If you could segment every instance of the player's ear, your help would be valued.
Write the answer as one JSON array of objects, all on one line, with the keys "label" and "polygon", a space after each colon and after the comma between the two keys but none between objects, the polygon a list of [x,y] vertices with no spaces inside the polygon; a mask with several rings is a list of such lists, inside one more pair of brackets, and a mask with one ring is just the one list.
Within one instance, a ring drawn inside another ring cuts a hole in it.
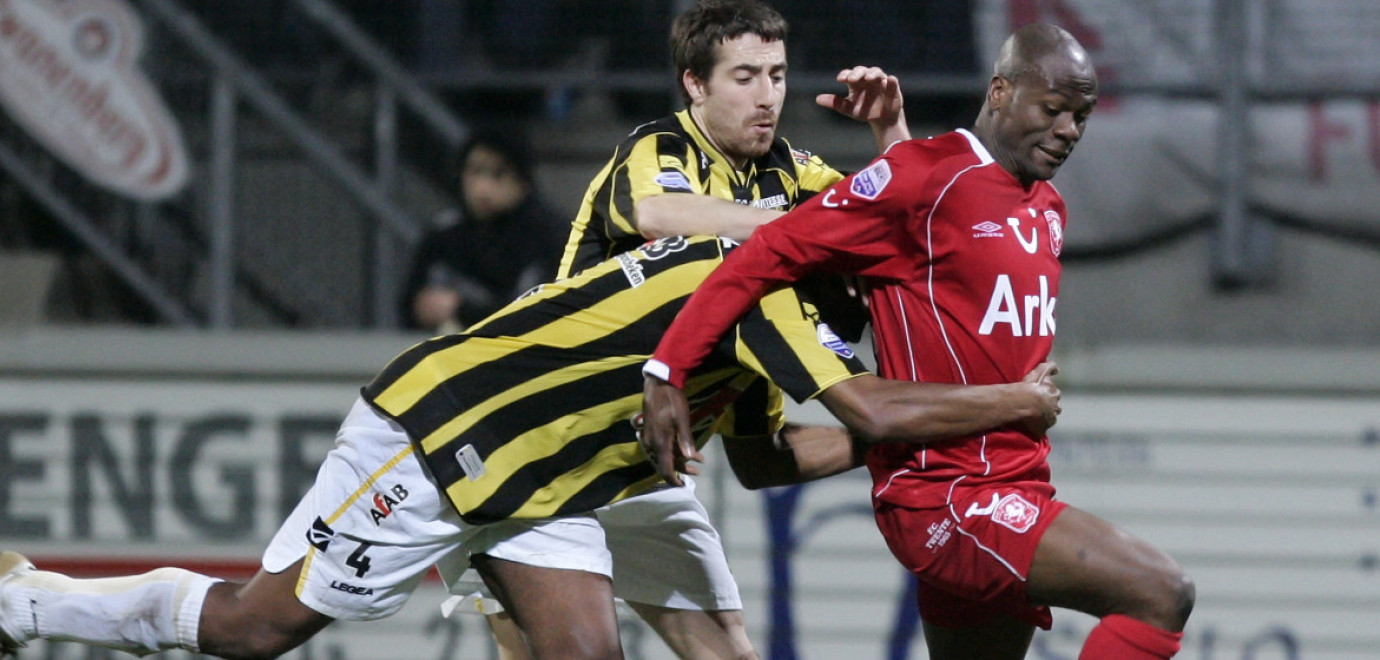
[{"label": "player's ear", "polygon": [[706,93],[704,81],[697,77],[688,69],[682,73],[682,85],[686,90],[691,100],[692,104],[697,105],[703,103]]},{"label": "player's ear", "polygon": [[986,105],[989,109],[994,110],[998,108],[1003,107],[1009,102],[1010,97],[1014,92],[1014,86],[1012,81],[1000,76],[993,76],[989,83],[987,91]]}]

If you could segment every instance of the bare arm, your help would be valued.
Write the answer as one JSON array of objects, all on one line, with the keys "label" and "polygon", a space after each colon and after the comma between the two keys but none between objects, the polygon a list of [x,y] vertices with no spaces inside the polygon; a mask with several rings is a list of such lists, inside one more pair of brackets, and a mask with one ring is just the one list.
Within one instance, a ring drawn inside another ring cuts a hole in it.
[{"label": "bare arm", "polygon": [[735,475],[744,487],[754,489],[802,483],[845,472],[862,464],[862,444],[854,442],[845,428],[832,426],[797,425],[788,423],[776,436],[759,436],[747,438],[724,438],[724,448]]},{"label": "bare arm", "polygon": [[1012,425],[1037,440],[1054,424],[1060,411],[1060,392],[1051,379],[1058,367],[1048,362],[1035,367],[1020,383],[974,386],[910,382],[885,379],[869,374],[838,383],[824,392],[819,399],[863,443],[901,442],[924,443],[945,440]]},{"label": "bare arm", "polygon": [[866,122],[872,130],[879,154],[883,153],[894,142],[912,139],[904,116],[903,101],[898,79],[885,73],[880,68],[857,66],[840,72],[837,77],[838,81],[849,86],[846,98],[835,94],[821,94],[816,97],[816,103],[853,119]]},{"label": "bare arm", "polygon": [[761,209],[706,195],[679,193],[664,193],[645,197],[635,203],[635,220],[640,234],[650,239],[681,235],[718,235],[744,242],[757,227],[784,215],[783,211]]},{"label": "bare arm", "polygon": [[[795,472],[775,466],[761,478],[762,485],[776,485],[793,474],[793,483],[843,471],[844,439],[865,443],[903,442],[910,443],[935,442],[1010,426],[1037,440],[1054,424],[1060,411],[1058,389],[1052,382],[1058,366],[1049,361],[1034,368],[1020,383],[977,386],[924,383],[890,380],[868,374],[834,384],[819,397],[822,402],[849,430],[819,431],[822,435],[802,436]],[[660,475],[672,484],[682,485],[679,473],[699,474],[697,463],[703,461],[690,433],[688,405],[683,390],[650,374],[644,381],[644,425],[638,441]],[[739,475],[745,486],[756,480]],[[853,452],[851,441],[846,451]]]}]

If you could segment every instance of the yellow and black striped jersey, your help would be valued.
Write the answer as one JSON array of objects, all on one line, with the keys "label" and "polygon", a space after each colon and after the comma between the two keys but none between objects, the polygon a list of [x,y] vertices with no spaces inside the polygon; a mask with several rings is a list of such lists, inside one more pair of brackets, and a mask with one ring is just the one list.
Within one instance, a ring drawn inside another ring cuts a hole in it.
[{"label": "yellow and black striped jersey", "polygon": [[587,189],[564,250],[557,277],[565,277],[645,242],[633,219],[634,204],[645,197],[666,193],[702,194],[768,209],[790,210],[843,178],[843,174],[825,164],[818,156],[792,148],[784,138],[777,137],[766,155],[753,160],[745,171],[738,171],[709,141],[685,110],[639,127],[627,137]]},{"label": "yellow and black striped jersey", "polygon": [[[644,491],[661,482],[637,443],[643,384],[642,366],[689,295],[720,262],[733,241],[711,237],[661,239],[585,270],[577,276],[541,286],[462,333],[434,338],[400,353],[363,391],[364,398],[407,431],[443,492],[466,521],[477,524],[509,518],[540,518],[587,511]],[[686,384],[697,440],[702,444],[717,432],[729,437],[771,434],[784,424],[782,390],[801,402],[866,369],[791,288],[766,296]]]}]

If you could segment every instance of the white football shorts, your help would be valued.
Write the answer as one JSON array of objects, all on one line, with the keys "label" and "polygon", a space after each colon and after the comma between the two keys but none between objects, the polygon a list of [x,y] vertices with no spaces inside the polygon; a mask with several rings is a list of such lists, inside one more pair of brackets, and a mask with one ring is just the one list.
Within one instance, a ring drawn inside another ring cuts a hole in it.
[{"label": "white football shorts", "polygon": [[278,574],[305,557],[296,596],[311,609],[341,620],[374,620],[397,613],[433,564],[454,594],[469,597],[463,611],[497,612],[496,602],[480,600],[482,583],[468,568],[470,554],[485,554],[534,566],[595,572],[612,577],[617,598],[678,609],[725,610],[742,609],[737,586],[730,572],[719,536],[689,484],[683,488],[668,487],[610,505],[590,514],[543,520],[512,520],[478,526],[465,523],[441,496],[402,428],[359,399],[348,413],[313,485],[272,539],[263,556],[263,568]]}]

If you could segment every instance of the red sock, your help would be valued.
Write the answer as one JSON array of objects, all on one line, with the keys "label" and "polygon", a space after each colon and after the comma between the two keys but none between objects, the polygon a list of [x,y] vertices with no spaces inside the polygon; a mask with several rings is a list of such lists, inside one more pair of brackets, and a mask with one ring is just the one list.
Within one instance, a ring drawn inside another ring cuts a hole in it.
[{"label": "red sock", "polygon": [[1084,644],[1077,660],[1167,660],[1179,652],[1182,633],[1173,633],[1123,615],[1109,615],[1101,620],[1092,630]]}]

